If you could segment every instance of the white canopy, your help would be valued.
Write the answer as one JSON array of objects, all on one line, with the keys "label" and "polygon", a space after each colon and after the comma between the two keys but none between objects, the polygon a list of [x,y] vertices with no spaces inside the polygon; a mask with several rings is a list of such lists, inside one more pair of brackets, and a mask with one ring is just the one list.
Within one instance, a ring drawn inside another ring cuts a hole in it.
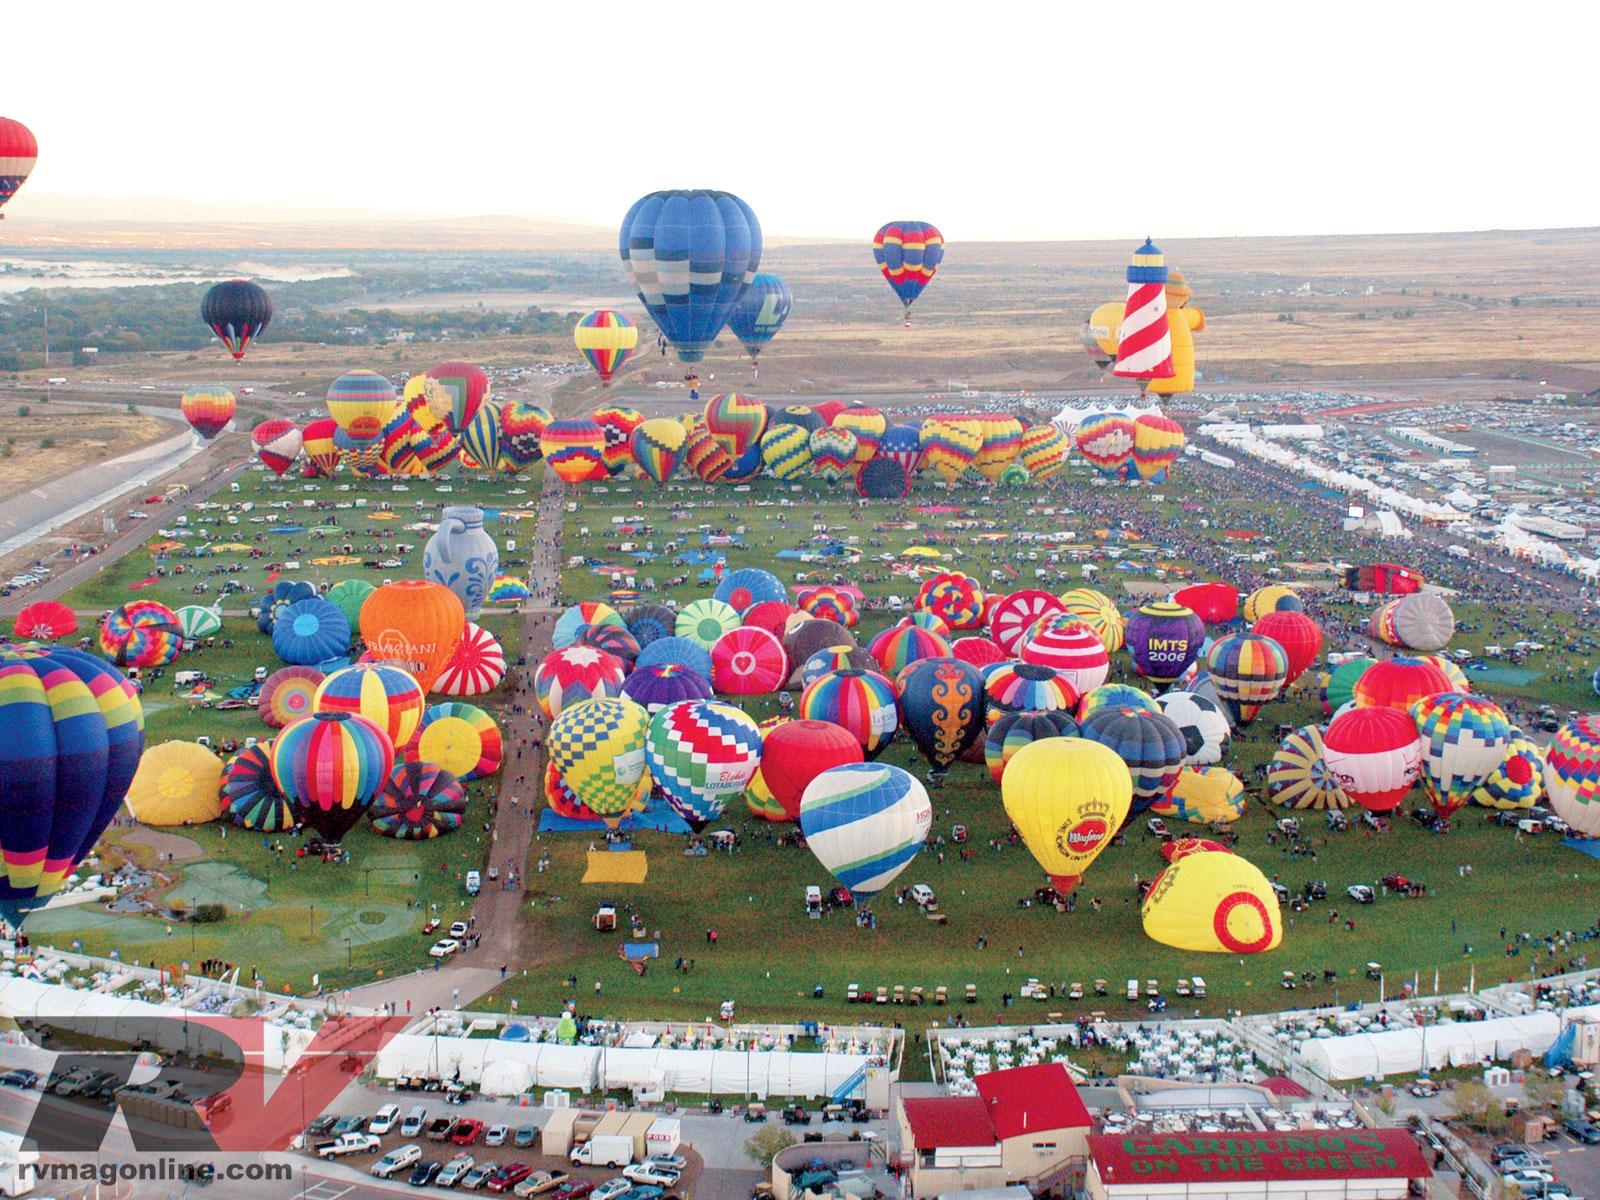
[{"label": "white canopy", "polygon": [[1541,1055],[1554,1041],[1561,1027],[1556,1014],[1546,1012],[1523,1016],[1400,1028],[1311,1040],[1300,1050],[1301,1058],[1310,1069],[1327,1080],[1374,1078],[1418,1072],[1425,1063],[1430,1070],[1450,1066],[1469,1066],[1484,1060],[1504,1060],[1522,1048]]}]

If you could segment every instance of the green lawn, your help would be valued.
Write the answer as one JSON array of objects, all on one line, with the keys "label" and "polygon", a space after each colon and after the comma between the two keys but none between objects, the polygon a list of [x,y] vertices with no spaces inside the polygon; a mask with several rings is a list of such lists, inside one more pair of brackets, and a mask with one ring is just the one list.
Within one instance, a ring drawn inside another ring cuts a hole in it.
[{"label": "green lawn", "polygon": [[[1042,879],[1025,848],[1011,843],[996,789],[982,766],[959,765],[935,796],[936,835],[965,823],[977,856],[967,863],[926,850],[900,880],[933,884],[950,923],[941,927],[883,897],[876,931],[858,929],[845,913],[806,919],[803,886],[831,882],[807,850],[768,844],[779,829],[751,819],[736,802],[721,823],[741,831],[745,847],[733,856],[684,857],[681,839],[645,833],[636,843],[649,854],[650,876],[642,887],[589,888],[580,883],[590,835],[544,836],[551,869],[527,874],[537,964],[495,991],[486,1003],[548,1013],[568,996],[571,975],[583,1008],[626,1017],[708,1018],[728,998],[744,1017],[859,1018],[870,1014],[842,1003],[846,985],[980,988],[974,1019],[1000,1014],[1000,997],[1033,976],[1054,984],[1111,980],[1113,997],[1082,1005],[1117,1010],[1123,980],[1204,975],[1210,983],[1207,1012],[1334,1000],[1331,984],[1286,995],[1278,985],[1283,970],[1339,971],[1339,1000],[1376,996],[1362,972],[1368,959],[1383,962],[1391,991],[1413,973],[1446,989],[1528,975],[1533,952],[1507,958],[1499,931],[1583,928],[1592,922],[1600,862],[1561,847],[1553,837],[1517,841],[1475,809],[1459,814],[1452,834],[1440,838],[1403,819],[1383,838],[1328,833],[1310,816],[1319,861],[1287,860],[1264,839],[1276,815],[1254,799],[1239,828],[1242,852],[1294,890],[1311,878],[1326,879],[1333,898],[1295,917],[1279,952],[1248,959],[1187,955],[1150,942],[1140,930],[1133,876],[1151,877],[1162,864],[1140,821],[1093,866],[1083,891],[1106,902],[1099,914],[1018,907]],[[1057,591],[1085,583],[1084,564],[1100,569],[1099,587],[1132,608],[1121,579],[1180,581],[1207,573],[1163,546],[1162,529],[1194,519],[1182,481],[1160,499],[1146,488],[1113,494],[1141,537],[1100,538],[1105,523],[1070,512],[1085,477],[1070,472],[1047,492],[918,489],[911,504],[955,504],[959,513],[919,513],[904,505],[857,506],[851,494],[759,482],[746,491],[676,481],[663,491],[644,481],[576,491],[566,521],[564,591],[568,600],[603,598],[617,583],[593,565],[615,566],[638,585],[688,575],[670,594],[682,602],[710,592],[695,566],[675,566],[667,542],[698,550],[703,531],[742,532],[745,548],[728,550],[728,567],[767,566],[788,583],[850,581],[872,596],[914,596],[918,581],[891,569],[907,546],[928,544],[999,592],[1035,585]],[[305,988],[313,971],[335,984],[419,966],[424,945],[406,898],[461,911],[460,872],[484,859],[479,825],[427,846],[400,845],[358,830],[350,836],[354,865],[286,867],[256,839],[212,827],[192,832],[207,853],[176,888],[184,899],[220,894],[251,912],[195,931],[195,953],[259,966],[270,982]],[[337,519],[359,545],[412,543],[402,569],[304,568],[298,578],[416,577],[424,535],[401,531],[445,502],[537,503],[538,470],[510,498],[506,481],[455,480],[452,494],[409,480],[407,494],[372,481],[306,495],[322,503],[367,497],[368,510],[320,509],[314,520]],[[161,920],[70,913],[32,919],[37,932],[167,962],[187,947],[188,925],[167,939]],[[158,680],[146,695],[151,739],[266,735],[253,713],[190,711]],[[1537,623],[1559,645],[1585,636],[1562,617],[1463,602],[1458,644],[1475,650]],[[1312,676],[1240,735],[1228,764],[1244,779],[1276,749],[1275,725],[1320,719]],[[153,559],[136,555],[73,595],[77,607],[100,608],[140,595],[189,604],[193,576],[170,576],[137,593],[125,586],[152,573]],[[593,934],[587,921],[601,898],[635,905],[652,937],[659,930],[662,956],[642,977],[618,957],[619,936]],[[277,660],[248,618],[229,619],[233,650],[210,650],[194,659],[226,686]],[[1546,675],[1521,689],[1488,684],[1489,695],[1547,698],[1561,707],[1584,707],[1592,655]],[[1391,872],[1423,878],[1429,897],[1355,907],[1343,888]],[[799,563],[776,555],[811,538],[816,524],[857,539],[858,562]],[[1027,532],[1068,532],[1083,549],[1052,564],[1046,548],[1017,537]],[[1208,492],[1206,500],[1239,524],[1262,511],[1260,500]],[[261,504],[300,494],[253,472],[238,496]],[[243,573],[248,588],[228,606],[245,608],[265,586],[265,562],[287,557],[274,550]],[[261,535],[309,559],[329,539]],[[373,504],[427,504],[393,522],[370,521]],[[884,757],[923,775],[924,765],[902,741]],[[1137,569],[1117,571],[1101,543],[1118,545]],[[1069,1006],[1019,1001],[1009,1019]],[[891,618],[875,613],[856,632],[863,643]],[[767,698],[745,705],[758,718],[777,710]],[[487,623],[504,637],[516,618],[501,614]],[[636,562],[622,545],[659,552],[651,562]],[[1285,558],[1312,558],[1315,547],[1283,547]],[[1132,681],[1124,655],[1112,678]],[[694,959],[692,972],[674,971],[676,958]],[[654,527],[626,533],[627,521]]]}]

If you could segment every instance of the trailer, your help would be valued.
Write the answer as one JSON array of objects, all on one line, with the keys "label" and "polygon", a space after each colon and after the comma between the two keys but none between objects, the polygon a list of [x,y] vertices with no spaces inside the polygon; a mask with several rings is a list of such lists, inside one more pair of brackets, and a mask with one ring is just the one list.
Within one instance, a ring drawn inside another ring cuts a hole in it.
[{"label": "trailer", "polygon": [[573,1145],[573,1130],[580,1111],[572,1108],[557,1108],[550,1111],[549,1118],[542,1128],[540,1150],[543,1156],[555,1158],[565,1158]]}]

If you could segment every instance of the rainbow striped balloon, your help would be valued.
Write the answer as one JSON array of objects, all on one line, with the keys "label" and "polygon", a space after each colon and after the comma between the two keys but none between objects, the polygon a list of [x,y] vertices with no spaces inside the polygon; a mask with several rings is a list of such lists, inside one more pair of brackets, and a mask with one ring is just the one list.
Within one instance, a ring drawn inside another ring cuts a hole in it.
[{"label": "rainbow striped balloon", "polygon": [[463,782],[492,775],[500,769],[503,759],[503,734],[489,713],[473,705],[459,702],[447,702],[429,706],[422,719],[414,756],[417,761],[437,764]]},{"label": "rainbow striped balloon", "polygon": [[301,820],[329,840],[336,842],[357,822],[392,770],[396,751],[387,734],[373,721],[351,712],[321,712],[287,726],[272,743],[272,777]]},{"label": "rainbow striped balloon", "polygon": [[1570,825],[1574,834],[1583,837],[1600,835],[1600,714],[1590,714],[1569,720],[1555,734],[1546,752],[1544,779],[1551,809]]},{"label": "rainbow striped balloon", "polygon": [[1114,478],[1133,456],[1136,436],[1135,422],[1120,413],[1102,413],[1089,415],[1078,426],[1075,433],[1075,442],[1082,456],[1106,477]]},{"label": "rainbow striped balloon", "polygon": [[1133,464],[1140,478],[1147,481],[1155,480],[1171,467],[1181,455],[1186,439],[1182,426],[1176,421],[1158,413],[1145,413],[1136,418],[1134,424]]},{"label": "rainbow striped balloon", "polygon": [[396,748],[408,746],[421,723],[426,704],[424,694],[418,681],[405,670],[387,663],[359,663],[328,674],[318,686],[312,701],[312,713],[351,713],[363,716],[385,731]]},{"label": "rainbow striped balloon", "polygon": [[753,447],[758,446],[768,427],[769,413],[765,404],[755,398],[731,392],[711,397],[706,403],[704,409],[704,422],[707,429],[733,460],[737,461]]},{"label": "rainbow striped balloon", "polygon": [[575,346],[584,356],[606,386],[636,348],[639,331],[625,315],[610,309],[601,309],[589,313],[580,320],[574,330]]}]

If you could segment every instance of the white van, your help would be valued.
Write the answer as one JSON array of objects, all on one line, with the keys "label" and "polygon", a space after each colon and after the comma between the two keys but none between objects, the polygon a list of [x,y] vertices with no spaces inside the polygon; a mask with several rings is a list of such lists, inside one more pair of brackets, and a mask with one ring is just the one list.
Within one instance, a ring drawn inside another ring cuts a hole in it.
[{"label": "white van", "polygon": [[415,1144],[407,1144],[390,1151],[370,1168],[370,1174],[380,1178],[390,1178],[421,1160],[421,1147]]},{"label": "white van", "polygon": [[380,1107],[368,1123],[367,1132],[377,1135],[384,1135],[392,1131],[400,1119],[401,1113],[399,1106],[393,1103],[388,1103]]},{"label": "white van", "polygon": [[468,895],[475,896],[481,891],[481,873],[477,870],[471,870],[466,873],[465,880],[465,889]]},{"label": "white van", "polygon": [[809,918],[816,919],[822,917],[822,893],[820,887],[816,885],[807,885],[804,890],[806,913]]},{"label": "white van", "polygon": [[913,884],[909,891],[909,898],[920,908],[925,910],[935,908],[937,903],[933,889],[925,883]]},{"label": "white van", "polygon": [[407,1138],[420,1136],[427,1123],[428,1111],[425,1106],[417,1105],[409,1109],[400,1127],[400,1135]]},{"label": "white van", "polygon": [[1205,997],[1207,993],[1207,984],[1205,978],[1198,976],[1193,976],[1191,982],[1193,995],[1198,998]]}]

